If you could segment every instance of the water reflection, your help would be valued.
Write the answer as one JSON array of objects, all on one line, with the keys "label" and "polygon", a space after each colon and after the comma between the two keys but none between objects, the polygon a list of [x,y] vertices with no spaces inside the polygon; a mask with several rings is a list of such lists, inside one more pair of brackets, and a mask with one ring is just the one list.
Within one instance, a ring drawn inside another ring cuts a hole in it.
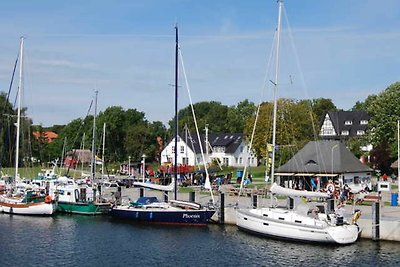
[{"label": "water reflection", "polygon": [[38,265],[45,266],[125,266],[129,265],[140,266],[229,266],[233,265],[242,266],[384,266],[398,266],[400,250],[398,243],[390,242],[373,242],[369,240],[364,240],[348,246],[325,246],[287,242],[250,235],[239,230],[234,226],[224,226],[212,225],[208,227],[176,227],[154,226],[117,222],[106,217],[76,216],[35,217],[13,216],[0,214],[0,250],[3,255],[1,259],[4,266],[34,266]]}]

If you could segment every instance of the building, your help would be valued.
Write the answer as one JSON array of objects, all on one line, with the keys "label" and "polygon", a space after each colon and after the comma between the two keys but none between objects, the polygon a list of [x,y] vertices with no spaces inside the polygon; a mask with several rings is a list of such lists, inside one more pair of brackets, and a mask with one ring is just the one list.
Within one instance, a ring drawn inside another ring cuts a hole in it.
[{"label": "building", "polygon": [[367,185],[371,190],[371,181],[372,169],[365,165],[347,149],[343,142],[332,140],[324,140],[322,141],[311,141],[290,159],[288,162],[276,169],[275,175],[281,183],[285,184],[287,187],[291,187],[295,184],[301,183],[303,186],[302,188],[310,190],[312,182],[311,179],[318,179],[319,188],[325,187],[329,180],[336,181],[342,186],[347,183],[352,189],[357,190],[364,189]]},{"label": "building", "polygon": [[359,110],[355,111],[331,111],[327,112],[322,120],[320,131],[320,138],[325,139],[342,140],[351,137],[361,136],[365,135],[367,130],[370,117],[366,111]]},{"label": "building", "polygon": [[[249,166],[257,166],[257,158],[255,153],[250,153],[248,145],[245,142],[243,138],[243,134],[237,133],[221,133],[217,134],[200,135],[200,138],[204,155],[204,160],[201,152],[200,143],[198,142],[198,138],[183,134],[178,134],[178,146],[177,165],[188,165],[193,166],[203,164],[204,161],[210,163],[217,160],[222,165],[236,167],[243,167],[247,164]],[[161,153],[161,164],[174,162],[175,152],[175,138],[173,138],[165,147]]]},{"label": "building", "polygon": [[49,131],[43,132],[36,131],[32,133],[36,140],[37,139],[42,138],[44,139],[46,143],[50,143],[54,141],[54,140],[58,138],[58,134],[54,133],[56,132]]}]

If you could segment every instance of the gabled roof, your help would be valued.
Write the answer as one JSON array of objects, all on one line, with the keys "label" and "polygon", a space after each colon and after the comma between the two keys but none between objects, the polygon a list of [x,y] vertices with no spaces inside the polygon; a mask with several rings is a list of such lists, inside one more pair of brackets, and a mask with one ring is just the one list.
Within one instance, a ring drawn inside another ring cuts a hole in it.
[{"label": "gabled roof", "polygon": [[[338,136],[341,135],[342,131],[345,130],[349,131],[349,136],[356,136],[358,130],[366,131],[368,124],[360,124],[360,122],[364,120],[369,121],[370,117],[366,111],[360,110],[353,111],[331,111],[327,112]],[[351,121],[353,125],[345,125],[345,121]]]},{"label": "gabled roof", "polygon": [[[234,153],[242,142],[243,138],[243,134],[239,133],[216,133],[208,135],[208,141],[212,147],[225,147],[225,153]],[[180,133],[179,136],[183,141],[187,141],[187,145],[194,150],[196,154],[201,153],[200,148],[197,136],[186,136],[184,133]],[[203,149],[205,151],[205,135],[203,134],[199,136],[202,143]],[[191,147],[193,143],[193,148]]]},{"label": "gabled roof", "polygon": [[311,141],[304,147],[293,157],[288,162],[276,169],[276,172],[285,173],[303,173],[326,174],[332,173],[335,174],[344,173],[367,172],[373,171],[367,166],[362,164],[346,147],[341,141],[330,141],[324,140],[322,141]]}]

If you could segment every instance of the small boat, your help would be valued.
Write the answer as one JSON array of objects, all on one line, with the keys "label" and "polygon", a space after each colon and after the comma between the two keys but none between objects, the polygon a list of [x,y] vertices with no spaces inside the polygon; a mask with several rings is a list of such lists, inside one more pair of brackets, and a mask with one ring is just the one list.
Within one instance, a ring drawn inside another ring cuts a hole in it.
[{"label": "small boat", "polygon": [[56,210],[56,205],[51,197],[42,195],[37,192],[33,190],[26,190],[23,196],[14,196],[0,195],[0,211],[4,213],[10,214],[25,215],[52,215]]},{"label": "small boat", "polygon": [[[137,201],[129,203],[125,205],[117,205],[112,208],[110,213],[113,218],[124,219],[140,222],[162,224],[168,224],[190,226],[204,226],[208,224],[216,211],[213,207],[204,207],[198,203],[189,201],[177,200],[177,169],[175,164],[174,173],[174,178],[171,184],[166,186],[146,183],[142,182],[134,182],[134,186],[157,190],[165,192],[174,191],[174,200],[172,200],[161,202],[155,197],[140,197]],[[177,103],[178,77],[178,28],[175,26],[176,37],[175,56],[175,147],[177,147],[178,128]],[[177,163],[177,153],[175,153],[175,163]]]},{"label": "small boat", "polygon": [[[19,74],[18,97],[17,120],[16,124],[15,157],[15,175],[14,180],[11,184],[8,192],[0,196],[0,211],[4,213],[23,215],[52,215],[56,209],[56,205],[50,196],[40,193],[40,191],[27,187],[27,184],[22,182],[19,176],[19,155],[20,137],[21,115],[21,100],[22,96],[23,80],[22,76],[23,72],[24,37],[21,37],[19,59]],[[21,184],[23,188],[19,191]]]}]

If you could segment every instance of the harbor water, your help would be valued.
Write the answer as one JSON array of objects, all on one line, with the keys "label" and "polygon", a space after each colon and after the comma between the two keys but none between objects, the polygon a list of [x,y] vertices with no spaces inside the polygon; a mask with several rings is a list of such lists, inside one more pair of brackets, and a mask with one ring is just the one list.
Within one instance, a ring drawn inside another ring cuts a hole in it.
[{"label": "harbor water", "polygon": [[240,231],[234,226],[209,225],[208,227],[179,227],[136,224],[113,220],[107,216],[82,216],[60,215],[52,217],[31,217],[0,214],[0,266],[400,266],[400,247],[398,242],[376,242],[369,240],[361,240],[354,244],[346,246],[304,244],[270,239],[251,235]]}]

